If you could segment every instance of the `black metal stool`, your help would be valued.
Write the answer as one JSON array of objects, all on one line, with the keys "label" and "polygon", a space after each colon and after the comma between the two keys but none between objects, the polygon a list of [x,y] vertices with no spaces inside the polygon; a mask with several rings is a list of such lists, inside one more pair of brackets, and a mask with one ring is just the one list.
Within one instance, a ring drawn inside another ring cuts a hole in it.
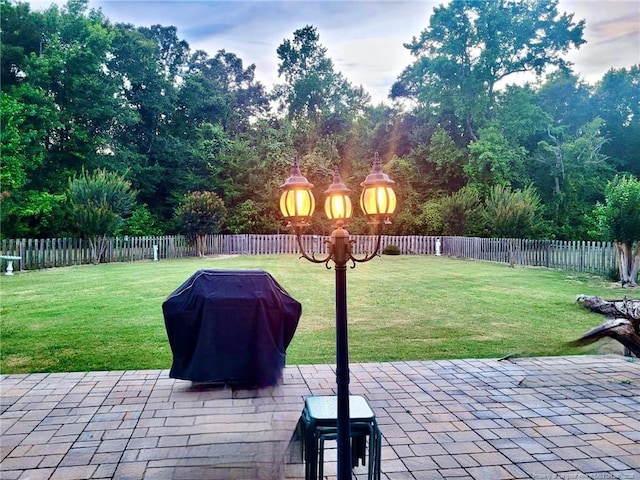
[{"label": "black metal stool", "polygon": [[[322,479],[324,467],[324,445],[326,440],[335,440],[337,436],[337,396],[313,396],[307,398],[301,417],[303,448],[305,464],[305,480],[313,480]],[[351,428],[351,449],[352,465],[357,466],[360,460],[364,466],[368,449],[368,480],[380,480],[381,474],[381,433],[378,427],[375,415],[364,397],[354,395],[349,397]],[[369,447],[367,450],[367,439]]]}]

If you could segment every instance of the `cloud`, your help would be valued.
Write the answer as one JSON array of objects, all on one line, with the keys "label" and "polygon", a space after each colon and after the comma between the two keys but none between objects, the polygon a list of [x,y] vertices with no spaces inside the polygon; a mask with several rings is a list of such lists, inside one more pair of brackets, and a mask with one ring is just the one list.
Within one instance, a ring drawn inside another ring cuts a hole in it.
[{"label": "cloud", "polygon": [[211,56],[221,48],[234,53],[247,64],[256,63],[256,77],[269,88],[280,81],[277,76],[277,48],[286,39],[292,39],[294,31],[308,25],[313,25],[318,31],[321,43],[327,50],[327,55],[333,60],[336,70],[341,71],[350,82],[364,87],[376,102],[386,98],[389,88],[397,76],[410,61],[409,53],[402,45],[419,33],[426,23],[434,2],[328,2],[324,1],[308,2],[222,2],[228,24],[236,24],[221,33],[214,27],[209,31],[202,21],[196,27],[178,28],[187,38],[192,48],[206,50]]},{"label": "cloud", "polygon": [[596,23],[592,26],[591,30],[596,40],[593,42],[597,45],[606,45],[621,41],[625,41],[625,38],[634,40],[640,43],[640,11],[636,15],[620,17],[605,21]]},{"label": "cloud", "polygon": [[590,83],[597,82],[610,68],[627,68],[640,63],[640,2],[633,0],[560,0],[559,8],[575,13],[574,21],[585,19],[584,39],[588,42],[576,50],[571,51],[566,55],[566,59],[574,63],[574,70],[585,80]]}]

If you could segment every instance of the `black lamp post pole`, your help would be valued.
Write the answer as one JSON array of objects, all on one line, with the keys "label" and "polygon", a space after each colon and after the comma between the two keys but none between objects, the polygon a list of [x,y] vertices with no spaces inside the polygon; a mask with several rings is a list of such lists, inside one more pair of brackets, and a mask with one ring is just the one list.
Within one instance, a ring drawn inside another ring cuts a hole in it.
[{"label": "black lamp post pole", "polygon": [[359,258],[352,256],[351,246],[354,242],[349,238],[349,234],[343,227],[343,221],[351,216],[351,203],[348,196],[349,190],[343,183],[336,168],[333,182],[325,193],[326,197],[325,208],[327,218],[336,220],[336,228],[331,234],[328,254],[325,258],[319,259],[306,253],[301,238],[302,230],[313,213],[315,202],[310,189],[314,186],[301,175],[297,159],[295,157],[292,174],[281,187],[284,191],[280,199],[280,207],[284,217],[289,220],[294,230],[302,257],[314,263],[323,263],[329,268],[329,262],[333,260],[335,269],[336,311],[336,359],[338,480],[350,480],[352,475],[352,466],[350,434],[349,385],[350,380],[348,346],[346,265],[350,261],[354,264],[369,261],[376,256],[380,246],[382,230],[395,209],[396,198],[391,185],[395,183],[382,172],[379,156],[376,152],[372,171],[361,185],[364,187],[361,197],[361,205],[364,213],[377,228],[377,239],[375,250]]},{"label": "black lamp post pole", "polygon": [[348,350],[347,303],[346,265],[350,252],[350,242],[347,231],[339,227],[332,234],[332,250],[335,272],[336,306],[336,372],[337,394],[337,422],[338,480],[350,480],[352,471],[350,441],[349,387],[350,380]]}]

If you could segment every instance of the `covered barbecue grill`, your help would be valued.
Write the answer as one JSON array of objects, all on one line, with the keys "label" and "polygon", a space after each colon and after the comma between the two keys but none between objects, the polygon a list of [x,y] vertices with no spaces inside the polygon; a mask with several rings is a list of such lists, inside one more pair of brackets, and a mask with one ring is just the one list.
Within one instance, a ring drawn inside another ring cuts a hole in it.
[{"label": "covered barbecue grill", "polygon": [[268,272],[260,270],[199,270],[186,281],[166,299],[162,306],[166,329],[173,356],[170,377],[179,379],[236,386],[259,387],[277,384],[285,364],[286,349],[293,337],[301,314],[301,304],[291,297]]}]

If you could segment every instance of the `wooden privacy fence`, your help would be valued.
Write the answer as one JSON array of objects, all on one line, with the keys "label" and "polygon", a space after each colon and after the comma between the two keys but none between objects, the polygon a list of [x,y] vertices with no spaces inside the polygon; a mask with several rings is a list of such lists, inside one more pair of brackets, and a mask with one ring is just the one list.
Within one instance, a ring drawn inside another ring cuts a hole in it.
[{"label": "wooden privacy fence", "polygon": [[[20,256],[21,260],[17,261],[20,270],[32,270],[88,264],[92,263],[92,252],[88,240],[77,238],[60,238],[56,239],[20,239],[2,240],[1,254]],[[102,261],[104,263],[123,262],[154,259],[154,245],[158,245],[158,258],[179,258],[191,255],[191,248],[182,236],[160,236],[156,237],[122,237],[109,239]]]},{"label": "wooden privacy fence", "polygon": [[[577,242],[548,240],[498,239],[470,237],[398,236],[385,236],[381,240],[380,252],[390,245],[398,246],[401,254],[436,255],[439,246],[441,255],[455,257],[505,263],[521,266],[537,266],[602,275],[608,275],[616,266],[616,252],[612,243],[602,242]],[[19,256],[20,260],[15,261],[15,270],[30,270],[86,264],[92,263],[91,250],[86,240],[74,238],[57,239],[2,239],[1,254]],[[145,260],[166,259],[194,256],[195,252],[183,236],[159,236],[155,237],[122,237],[110,239],[103,259],[103,263]],[[298,245],[294,235],[286,234],[268,235],[248,234],[244,235],[212,235],[207,238],[205,249],[206,255],[227,255],[298,254]],[[319,235],[303,235],[302,242],[307,253],[324,254],[327,237]],[[353,235],[353,249],[356,254],[371,252],[375,247],[376,237]]]},{"label": "wooden privacy fence", "polygon": [[442,237],[443,247],[443,255],[505,263],[526,266],[539,266],[579,272],[586,272],[601,275],[607,275],[617,266],[616,251],[614,245],[608,242],[564,241],[513,239],[499,239],[456,237]]}]

